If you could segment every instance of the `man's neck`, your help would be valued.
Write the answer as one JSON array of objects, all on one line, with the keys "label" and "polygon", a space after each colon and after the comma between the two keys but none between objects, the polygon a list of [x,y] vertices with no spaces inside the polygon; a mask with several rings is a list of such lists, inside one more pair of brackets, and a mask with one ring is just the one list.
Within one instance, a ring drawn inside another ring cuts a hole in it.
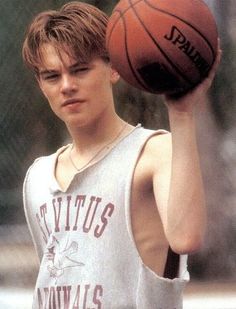
[{"label": "man's neck", "polygon": [[74,147],[77,153],[84,154],[91,152],[111,142],[121,132],[123,127],[125,126],[125,122],[120,118],[116,115],[113,117],[111,117],[107,120],[103,119],[102,121],[97,121],[90,125],[90,124],[73,129],[69,128],[70,135],[71,135]]}]

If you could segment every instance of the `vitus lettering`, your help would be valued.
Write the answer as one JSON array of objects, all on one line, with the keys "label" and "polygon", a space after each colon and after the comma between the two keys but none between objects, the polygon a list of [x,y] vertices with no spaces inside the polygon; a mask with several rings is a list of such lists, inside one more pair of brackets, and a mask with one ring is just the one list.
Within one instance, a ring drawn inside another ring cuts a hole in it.
[{"label": "vitus lettering", "polygon": [[[81,195],[77,195],[74,197],[70,195],[63,197],[59,197],[52,199],[51,203],[45,203],[39,207],[39,213],[36,213],[36,218],[44,240],[46,243],[52,232],[57,233],[63,231],[76,231],[86,233],[93,233],[96,238],[101,237],[109,222],[115,208],[112,203],[104,203],[101,197]],[[48,213],[49,209],[54,212],[50,216]],[[97,213],[99,208],[99,214]]]},{"label": "vitus lettering", "polygon": [[83,228],[84,232],[88,233],[90,231],[94,218],[98,205],[101,202],[101,198],[97,198],[93,196],[90,198],[90,202],[83,226]]},{"label": "vitus lettering", "polygon": [[95,237],[99,238],[103,233],[108,223],[108,217],[111,217],[113,213],[114,209],[114,205],[110,203],[108,204],[107,204],[103,211],[101,216],[101,220],[103,224],[101,225],[97,225],[94,232]]},{"label": "vitus lettering", "polygon": [[170,33],[165,35],[164,38],[169,41],[185,54],[187,55],[189,59],[193,62],[199,71],[202,76],[206,75],[206,74],[209,70],[210,66],[209,64],[198,51],[196,48],[187,38],[177,27],[173,25],[171,29]]}]

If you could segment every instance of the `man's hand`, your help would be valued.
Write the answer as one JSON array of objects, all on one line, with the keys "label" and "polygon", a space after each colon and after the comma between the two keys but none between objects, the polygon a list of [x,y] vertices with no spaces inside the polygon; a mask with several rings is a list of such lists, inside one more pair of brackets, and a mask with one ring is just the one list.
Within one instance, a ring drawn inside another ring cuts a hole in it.
[{"label": "man's hand", "polygon": [[208,75],[201,83],[191,90],[185,94],[179,97],[169,96],[164,97],[166,98],[165,102],[168,108],[173,109],[174,109],[178,112],[192,112],[197,105],[204,101],[203,99],[211,86],[215,76],[221,59],[222,51],[220,47],[220,41],[218,38],[218,42],[217,55],[215,61]]}]

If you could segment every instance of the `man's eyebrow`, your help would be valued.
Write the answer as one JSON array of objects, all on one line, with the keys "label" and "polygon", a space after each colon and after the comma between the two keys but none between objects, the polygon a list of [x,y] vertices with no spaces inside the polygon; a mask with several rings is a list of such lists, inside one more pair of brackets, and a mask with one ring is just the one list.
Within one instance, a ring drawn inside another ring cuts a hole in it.
[{"label": "man's eyebrow", "polygon": [[77,62],[73,64],[70,66],[69,65],[69,69],[71,69],[81,66],[86,65],[89,63],[85,61],[77,61]]},{"label": "man's eyebrow", "polygon": [[39,75],[43,75],[55,73],[58,71],[52,69],[51,71],[50,69],[48,70],[47,69],[39,71]]},{"label": "man's eyebrow", "polygon": [[[70,70],[76,68],[80,66],[86,65],[89,63],[85,61],[78,61],[68,67],[69,69]],[[39,75],[41,76],[43,75],[56,73],[59,71],[52,69],[43,69],[39,71]]]}]

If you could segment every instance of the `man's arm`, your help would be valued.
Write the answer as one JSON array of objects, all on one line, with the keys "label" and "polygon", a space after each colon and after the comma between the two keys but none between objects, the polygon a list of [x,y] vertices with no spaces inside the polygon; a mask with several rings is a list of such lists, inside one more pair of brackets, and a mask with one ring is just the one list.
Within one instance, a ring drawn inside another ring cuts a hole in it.
[{"label": "man's arm", "polygon": [[161,136],[155,143],[158,150],[158,163],[155,167],[153,178],[153,185],[155,197],[161,217],[168,242],[174,251],[180,254],[189,253],[198,249],[202,242],[204,235],[206,223],[206,211],[204,194],[199,157],[196,138],[196,122],[194,110],[197,105],[204,103],[207,91],[210,87],[215,75],[216,70],[220,61],[221,51],[219,50],[217,59],[208,77],[198,86],[193,90],[184,96],[178,99],[166,98],[166,103],[168,110],[170,124],[171,134]]}]

